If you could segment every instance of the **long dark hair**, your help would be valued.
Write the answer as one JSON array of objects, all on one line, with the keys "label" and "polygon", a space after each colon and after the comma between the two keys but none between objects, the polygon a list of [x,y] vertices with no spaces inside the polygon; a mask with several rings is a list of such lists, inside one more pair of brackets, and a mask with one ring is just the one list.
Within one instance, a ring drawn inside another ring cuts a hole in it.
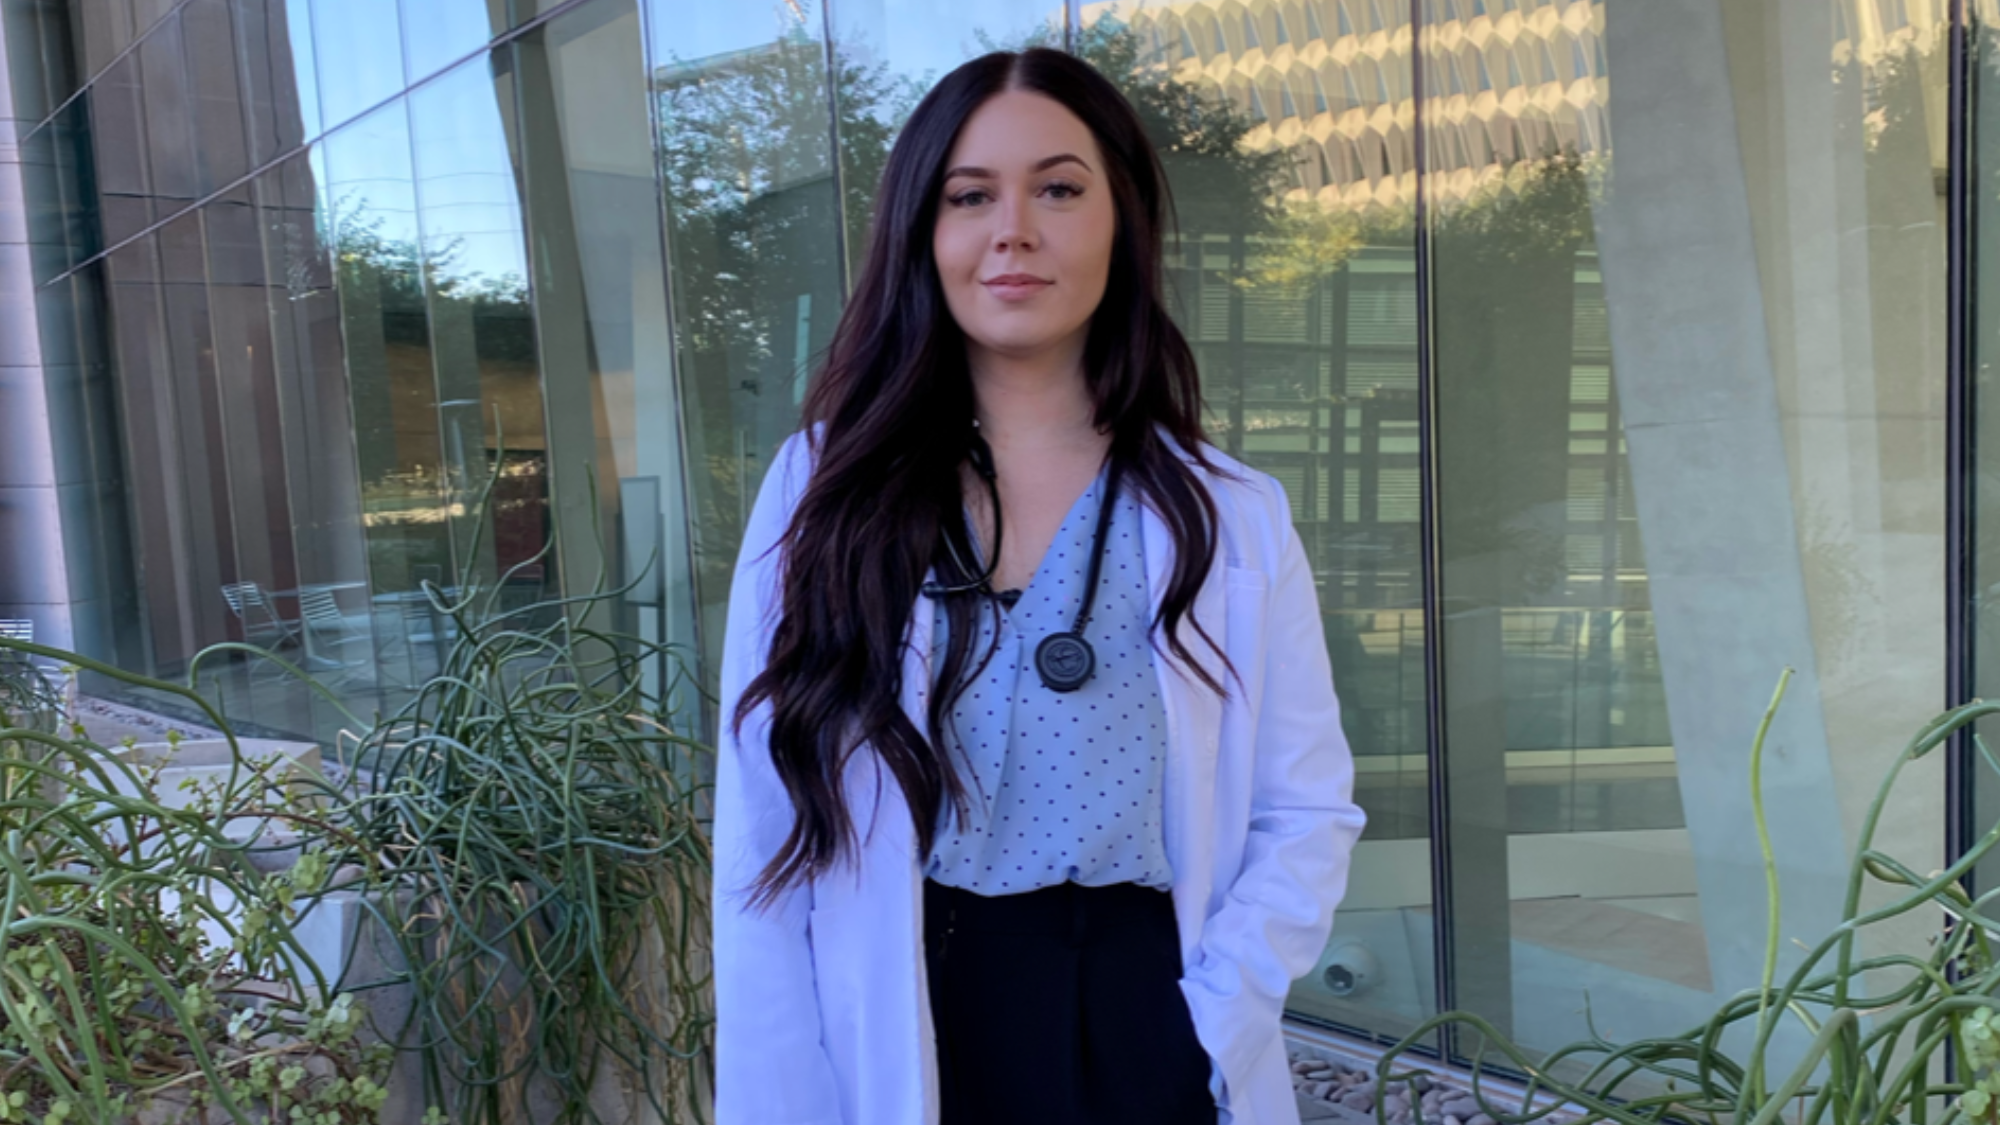
[{"label": "long dark hair", "polygon": [[[963,814],[966,794],[946,748],[942,723],[969,680],[976,599],[949,598],[947,647],[928,707],[928,732],[919,732],[900,706],[905,631],[928,570],[947,583],[972,580],[953,560],[974,557],[965,526],[961,478],[975,405],[965,338],[948,309],[933,259],[932,238],[946,161],[964,123],[989,98],[1010,89],[1040,93],[1067,108],[1092,131],[1104,157],[1118,220],[1107,288],[1090,324],[1084,365],[1099,430],[1112,432],[1111,456],[1124,482],[1163,518],[1174,539],[1175,573],[1151,626],[1214,692],[1227,694],[1221,681],[1195,660],[1175,632],[1214,562],[1217,514],[1213,499],[1162,432],[1207,470],[1195,357],[1163,301],[1162,237],[1172,209],[1161,164],[1133,108],[1107,79],[1066,52],[1037,48],[988,54],[952,71],[920,102],[895,143],[883,175],[868,257],[804,407],[804,424],[816,443],[816,466],[782,538],[782,608],[765,669],[749,683],[732,717],[737,730],[756,705],[770,701],[769,754],[796,810],[792,832],[757,882],[760,901],[825,872],[858,845],[841,778],[852,755],[869,745],[896,780],[912,813],[919,855],[928,855],[945,801]],[[1228,667],[1227,656],[1196,620],[1194,629]]]}]

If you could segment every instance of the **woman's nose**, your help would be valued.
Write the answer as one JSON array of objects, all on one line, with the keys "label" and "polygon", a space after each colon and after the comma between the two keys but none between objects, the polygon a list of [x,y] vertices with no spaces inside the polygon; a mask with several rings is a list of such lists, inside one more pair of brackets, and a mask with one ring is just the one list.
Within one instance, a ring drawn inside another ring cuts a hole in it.
[{"label": "woman's nose", "polygon": [[1025,199],[1017,199],[1004,203],[998,210],[999,224],[995,234],[995,250],[1000,252],[1015,251],[1031,251],[1038,246],[1038,232],[1034,227],[1032,210]]}]

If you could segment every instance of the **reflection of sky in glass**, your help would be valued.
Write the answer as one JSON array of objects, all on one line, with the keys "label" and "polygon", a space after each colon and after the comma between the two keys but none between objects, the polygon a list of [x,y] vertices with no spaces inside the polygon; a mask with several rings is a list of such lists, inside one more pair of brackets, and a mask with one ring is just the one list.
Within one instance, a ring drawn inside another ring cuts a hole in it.
[{"label": "reflection of sky in glass", "polygon": [[510,274],[519,282],[527,275],[517,183],[511,161],[499,100],[512,95],[497,83],[485,56],[467,63],[410,95],[417,164],[416,169],[427,259],[451,278],[496,281]]},{"label": "reflection of sky in glass", "polygon": [[313,0],[313,26],[322,105],[327,126],[337,125],[404,89],[403,61],[398,28],[397,0]]},{"label": "reflection of sky in glass", "polygon": [[746,4],[717,3],[713,0],[652,0],[654,59],[660,66],[693,62],[760,47],[800,33],[814,40],[822,39],[824,6],[817,0],[753,0]]},{"label": "reflection of sky in glass", "polygon": [[381,240],[408,243],[413,249],[418,239],[415,196],[412,181],[409,132],[405,104],[399,100],[329,135],[321,146],[325,189],[337,231],[337,245],[350,248],[360,232],[372,230]]},{"label": "reflection of sky in glass", "polygon": [[310,0],[284,0],[284,17],[305,138],[316,137],[322,128],[311,20]]},{"label": "reflection of sky in glass", "polygon": [[1047,0],[845,0],[835,10],[835,40],[845,56],[867,63],[886,62],[898,75],[932,81],[959,64],[992,48],[1017,46],[1030,36],[1060,47],[1064,17],[1063,4]]},{"label": "reflection of sky in glass", "polygon": [[407,55],[408,78],[414,83],[481,48],[507,26],[504,0],[405,0],[402,11],[404,44]]},{"label": "reflection of sky in glass", "polygon": [[[1059,42],[1064,6],[1057,0],[841,0],[832,13],[840,48],[853,57],[870,62],[887,62],[898,75],[935,77],[985,50],[982,34],[999,45],[1011,45],[1029,34],[1053,32]],[[809,38],[820,39],[823,28],[823,4],[815,0],[758,0],[744,8],[707,0],[654,0],[653,40],[657,62],[693,62],[760,47],[801,31]]]}]

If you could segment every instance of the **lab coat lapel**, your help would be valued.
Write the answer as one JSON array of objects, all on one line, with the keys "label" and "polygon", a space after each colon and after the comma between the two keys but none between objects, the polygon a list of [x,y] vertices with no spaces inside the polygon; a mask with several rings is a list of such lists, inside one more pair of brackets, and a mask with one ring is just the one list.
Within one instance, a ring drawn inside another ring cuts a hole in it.
[{"label": "lab coat lapel", "polygon": [[[1196,948],[1204,919],[1213,863],[1212,848],[1215,826],[1209,797],[1213,792],[1221,719],[1221,701],[1165,645],[1164,637],[1156,640],[1154,663],[1166,718],[1164,835],[1167,856],[1174,873],[1174,906],[1184,955]],[[1157,615],[1171,582],[1175,557],[1171,531],[1150,505],[1142,505],[1142,541],[1152,614]],[[1218,643],[1225,635],[1223,584],[1224,562],[1219,554],[1192,606],[1192,614]],[[1185,645],[1199,659],[1206,655],[1211,666],[1217,663],[1184,617],[1180,634]]]},{"label": "lab coat lapel", "polygon": [[[870,899],[874,906],[865,914],[869,937],[888,972],[869,973],[867,985],[882,1000],[866,1040],[872,1044],[867,1083],[873,1088],[866,1104],[900,1108],[893,1120],[934,1124],[939,1120],[937,1057],[925,966],[922,906],[924,857],[917,854],[914,828],[906,801],[878,757],[867,755],[879,771],[877,793],[893,794],[893,799],[876,801],[875,838],[869,846],[882,877]],[[926,732],[932,680],[933,608],[929,598],[918,596],[906,628],[899,701],[908,719]],[[926,573],[924,582],[935,580],[935,573]]]},{"label": "lab coat lapel", "polygon": [[[899,701],[905,714],[918,730],[927,732],[929,700],[932,683],[932,651],[934,628],[933,606],[929,598],[920,595],[913,607],[905,633],[902,680]],[[900,806],[894,819],[901,827],[906,846],[914,847],[914,834],[906,806]],[[934,571],[927,571],[923,582],[934,581]]]}]

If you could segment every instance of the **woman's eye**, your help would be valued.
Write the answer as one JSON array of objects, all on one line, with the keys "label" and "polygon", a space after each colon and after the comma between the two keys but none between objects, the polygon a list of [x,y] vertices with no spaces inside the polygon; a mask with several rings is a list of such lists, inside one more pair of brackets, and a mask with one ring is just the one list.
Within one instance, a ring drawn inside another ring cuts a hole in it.
[{"label": "woman's eye", "polygon": [[1082,188],[1076,185],[1064,182],[1055,182],[1048,185],[1044,190],[1054,198],[1061,200],[1074,198],[1082,194]]},{"label": "woman's eye", "polygon": [[948,201],[955,207],[975,206],[987,201],[989,197],[985,191],[978,189],[971,189],[948,197]]}]

